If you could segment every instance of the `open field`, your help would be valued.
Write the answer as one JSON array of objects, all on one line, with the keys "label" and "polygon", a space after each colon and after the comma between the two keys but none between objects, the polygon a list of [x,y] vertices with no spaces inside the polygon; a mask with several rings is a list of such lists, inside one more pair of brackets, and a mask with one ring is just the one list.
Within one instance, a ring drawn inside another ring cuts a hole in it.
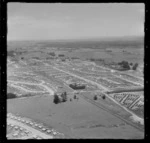
[{"label": "open field", "polygon": [[[70,136],[70,137],[83,138],[95,138],[93,137],[100,138],[133,138],[141,138],[143,137],[143,133],[138,131],[138,130],[128,125],[121,125],[125,122],[123,122],[110,114],[102,110],[98,109],[94,106],[82,99],[82,98],[77,101],[78,100],[73,100],[72,102],[68,101],[68,102],[57,105],[55,105],[52,101],[52,97],[42,96],[38,96],[35,98],[33,98],[21,100],[14,99],[16,100],[8,100],[8,112],[15,113],[17,113],[26,117],[28,117],[46,124],[51,127]],[[97,125],[99,127],[91,127]],[[70,95],[69,98],[73,98]],[[117,126],[119,127],[114,127]]]}]

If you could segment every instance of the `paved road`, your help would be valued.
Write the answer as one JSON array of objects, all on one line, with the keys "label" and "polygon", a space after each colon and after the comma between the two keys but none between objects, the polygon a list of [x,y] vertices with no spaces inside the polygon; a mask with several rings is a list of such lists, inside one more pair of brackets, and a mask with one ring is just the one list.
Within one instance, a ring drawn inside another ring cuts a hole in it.
[{"label": "paved road", "polygon": [[[35,85],[40,86],[47,90],[50,94],[50,95],[54,95],[54,91],[50,88],[45,85],[44,86],[45,81],[42,81],[42,82],[38,84],[29,82],[19,81],[14,81],[8,80],[8,82],[19,83],[27,84],[31,85]],[[12,86],[18,87],[23,89],[24,90],[29,91],[31,90],[26,90],[25,88],[15,85],[12,84]],[[31,92],[33,92],[32,90]],[[35,90],[35,92],[36,92],[36,91]]]}]

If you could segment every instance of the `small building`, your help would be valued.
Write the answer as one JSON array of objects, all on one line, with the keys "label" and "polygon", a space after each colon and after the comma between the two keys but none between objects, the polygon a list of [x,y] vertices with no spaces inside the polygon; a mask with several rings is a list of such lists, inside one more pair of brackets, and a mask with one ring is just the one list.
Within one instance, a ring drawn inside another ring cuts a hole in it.
[{"label": "small building", "polygon": [[73,89],[77,90],[81,89],[85,89],[87,87],[83,84],[77,83],[72,83],[68,85]]}]

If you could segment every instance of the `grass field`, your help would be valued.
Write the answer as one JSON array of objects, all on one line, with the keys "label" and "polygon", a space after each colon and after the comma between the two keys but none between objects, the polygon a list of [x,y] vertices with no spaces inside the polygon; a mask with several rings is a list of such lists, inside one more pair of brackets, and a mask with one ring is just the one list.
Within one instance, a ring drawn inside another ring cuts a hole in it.
[{"label": "grass field", "polygon": [[[64,133],[71,137],[76,138],[129,138],[143,138],[143,133],[139,131],[128,125],[121,126],[117,127],[114,126],[116,125],[124,123],[119,119],[115,117],[103,110],[101,110],[89,103],[84,100],[85,99],[80,98],[77,100],[68,101],[64,103],[59,104],[55,104],[53,103],[53,99],[52,97],[44,96],[36,96],[38,97],[31,98],[27,98],[23,100],[18,100],[16,99],[12,100],[8,100],[8,104],[7,111],[11,113],[17,113],[24,116],[44,123],[48,126],[52,126],[53,127],[59,131]],[[68,98],[73,98],[71,94]],[[95,124],[95,127],[91,127],[94,126]]]}]

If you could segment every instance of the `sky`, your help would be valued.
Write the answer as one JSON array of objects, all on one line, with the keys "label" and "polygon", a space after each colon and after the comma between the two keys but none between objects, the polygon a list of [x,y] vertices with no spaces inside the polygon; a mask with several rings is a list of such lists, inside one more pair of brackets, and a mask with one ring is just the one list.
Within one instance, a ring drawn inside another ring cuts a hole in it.
[{"label": "sky", "polygon": [[8,41],[11,40],[46,40],[69,39],[79,39],[100,38],[130,36],[144,36],[145,7],[144,3],[85,3],[87,4],[77,3],[72,4],[66,3],[8,3],[7,8],[7,22],[8,30],[7,37]]}]

